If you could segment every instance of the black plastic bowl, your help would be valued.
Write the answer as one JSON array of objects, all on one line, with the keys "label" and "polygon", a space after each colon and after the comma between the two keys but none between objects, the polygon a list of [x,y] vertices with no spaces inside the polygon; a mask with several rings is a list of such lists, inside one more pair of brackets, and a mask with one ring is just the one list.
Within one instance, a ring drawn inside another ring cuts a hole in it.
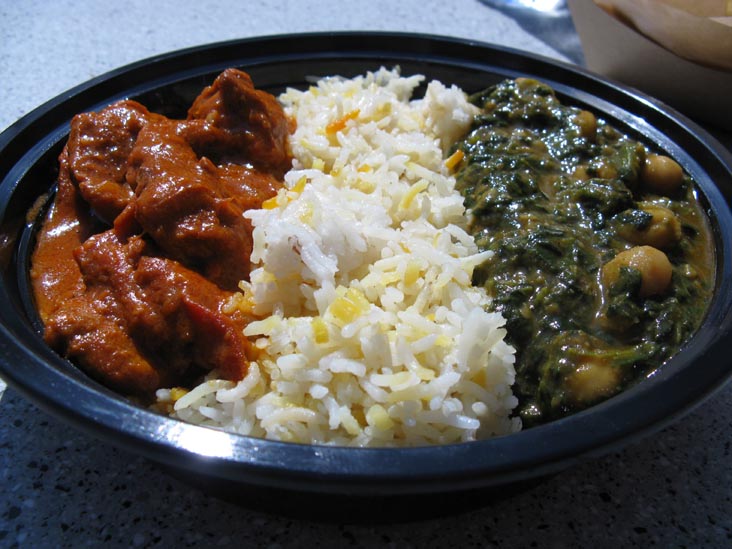
[{"label": "black plastic bowl", "polygon": [[[272,37],[219,43],[160,56],[116,70],[73,89],[33,111],[0,135],[0,220],[2,227],[0,302],[0,373],[11,385],[41,407],[106,440],[210,484],[292,490],[314,494],[377,496],[453,492],[465,489],[503,486],[561,470],[583,457],[605,453],[671,422],[720,387],[731,372],[730,334],[732,330],[732,160],[729,153],[697,125],[650,98],[572,66],[561,64],[508,49],[454,39],[388,33],[338,33]],[[37,198],[47,192],[54,183],[57,157],[67,135],[69,120],[75,113],[97,109],[120,98],[136,98],[150,108],[172,116],[183,116],[192,99],[223,69],[232,66],[248,71],[257,86],[277,94],[289,86],[306,86],[315,76],[336,75],[351,76],[381,67],[400,65],[403,74],[421,73],[472,93],[507,77],[530,76],[547,82],[564,102],[590,109],[623,131],[653,144],[677,160],[698,183],[700,197],[711,221],[716,249],[716,287],[711,306],[698,333],[669,361],[652,376],[618,396],[574,416],[508,436],[463,444],[407,449],[364,449],[288,444],[238,436],[190,425],[151,412],[100,386],[44,345],[28,288],[28,260],[36,218],[27,216]]]}]

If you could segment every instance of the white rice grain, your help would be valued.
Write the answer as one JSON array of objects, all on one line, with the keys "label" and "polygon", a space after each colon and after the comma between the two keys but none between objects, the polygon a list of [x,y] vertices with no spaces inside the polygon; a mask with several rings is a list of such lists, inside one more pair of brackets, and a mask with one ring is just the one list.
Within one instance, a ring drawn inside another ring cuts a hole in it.
[{"label": "white rice grain", "polygon": [[[290,141],[294,161],[283,188],[263,209],[245,213],[254,227],[252,261],[256,268],[241,286],[260,318],[244,330],[262,352],[243,380],[236,384],[211,378],[174,402],[174,415],[182,419],[250,435],[295,442],[365,446],[412,446],[461,442],[519,430],[521,422],[510,416],[517,400],[512,394],[514,350],[504,342],[503,317],[486,311],[490,302],[484,290],[470,285],[474,268],[491,255],[479,251],[467,231],[464,203],[443,160],[451,144],[465,132],[476,112],[460,89],[430,82],[422,99],[410,99],[423,76],[402,77],[397,70],[381,70],[351,79],[328,77],[306,91],[290,89],[279,98],[298,126]],[[170,400],[172,392],[160,391],[161,401]]]}]

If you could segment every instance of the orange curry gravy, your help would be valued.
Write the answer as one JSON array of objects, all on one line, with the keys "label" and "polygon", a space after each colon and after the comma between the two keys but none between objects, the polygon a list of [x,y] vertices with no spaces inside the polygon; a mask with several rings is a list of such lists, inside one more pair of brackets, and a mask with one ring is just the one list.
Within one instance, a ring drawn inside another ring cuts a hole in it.
[{"label": "orange curry gravy", "polygon": [[251,226],[242,214],[275,195],[291,162],[286,141],[293,126],[274,97],[255,89],[248,74],[229,68],[197,97],[184,120],[174,120],[152,113],[136,101],[122,100],[96,113],[79,114],[73,119],[68,141],[60,156],[56,197],[40,232],[32,260],[31,279],[38,309],[45,328],[44,336],[49,345],[114,390],[144,398],[151,397],[158,387],[190,384],[205,371],[217,368],[222,376],[236,381],[244,376],[254,349],[241,332],[250,319],[240,311],[228,314],[223,309],[240,281],[249,277],[252,243]]}]

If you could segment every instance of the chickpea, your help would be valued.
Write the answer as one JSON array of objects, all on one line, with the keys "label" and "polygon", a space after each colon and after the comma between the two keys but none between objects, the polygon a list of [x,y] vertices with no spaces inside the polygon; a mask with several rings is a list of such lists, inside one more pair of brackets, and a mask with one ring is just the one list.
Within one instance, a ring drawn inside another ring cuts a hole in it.
[{"label": "chickpea", "polygon": [[684,175],[683,170],[680,165],[668,156],[660,155],[648,155],[641,169],[641,179],[649,189],[660,194],[666,195],[670,195],[677,191],[683,181]]},{"label": "chickpea", "polygon": [[581,136],[593,141],[595,139],[597,131],[597,121],[595,115],[589,111],[583,110],[575,115],[574,122],[579,127]]},{"label": "chickpea", "polygon": [[585,181],[589,179],[589,174],[588,174],[586,166],[582,165],[578,165],[575,169],[572,175],[576,180],[581,181]]},{"label": "chickpea", "polygon": [[665,253],[652,246],[637,246],[619,253],[611,260],[603,266],[601,276],[603,285],[608,288],[618,281],[621,267],[629,267],[641,272],[641,286],[639,292],[639,297],[646,297],[654,295],[661,295],[666,292],[670,285],[672,276],[672,266]]},{"label": "chickpea", "polygon": [[586,359],[567,379],[567,386],[574,401],[580,404],[588,404],[602,397],[609,397],[616,391],[620,380],[620,370],[600,359]]},{"label": "chickpea", "polygon": [[614,179],[618,177],[618,173],[616,168],[609,162],[603,160],[599,165],[595,166],[596,176],[602,179]]},{"label": "chickpea", "polygon": [[522,91],[538,85],[539,83],[537,80],[529,78],[523,77],[519,77],[515,79],[517,88]]},{"label": "chickpea", "polygon": [[677,243],[681,238],[681,224],[674,212],[662,206],[651,204],[642,204],[641,209],[645,212],[651,214],[652,218],[649,225],[641,231],[632,226],[628,225],[622,226],[618,231],[620,235],[627,240],[635,244],[652,246],[659,249],[668,249]]}]

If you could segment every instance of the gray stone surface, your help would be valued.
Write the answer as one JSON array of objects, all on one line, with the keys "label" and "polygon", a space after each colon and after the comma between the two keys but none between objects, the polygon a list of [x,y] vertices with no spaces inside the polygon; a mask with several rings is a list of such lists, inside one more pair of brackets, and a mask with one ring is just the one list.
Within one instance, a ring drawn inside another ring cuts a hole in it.
[{"label": "gray stone surface", "polygon": [[148,57],[182,48],[231,39],[287,33],[338,30],[383,30],[417,32],[459,37],[496,43],[556,58],[562,56],[533,36],[528,35],[511,19],[483,5],[477,0],[370,1],[338,0],[241,0],[123,0],[116,2],[102,2],[95,0],[25,0],[0,2],[0,130],[35,107],[74,86],[110,70]]},{"label": "gray stone surface", "polygon": [[611,455],[587,461],[508,498],[436,518],[392,524],[360,524],[355,521],[325,523],[265,513],[212,497],[174,477],[155,464],[92,438],[41,412],[12,389],[6,389],[0,402],[0,547],[277,547],[395,547],[516,548],[732,547],[732,476],[730,443],[732,428],[732,387],[728,387],[689,416],[661,432]]},{"label": "gray stone surface", "polygon": [[[663,431],[612,454],[579,463],[574,467],[512,496],[439,518],[395,524],[321,523],[260,512],[212,497],[161,470],[158,466],[80,432],[41,411],[0,382],[0,547],[375,547],[732,547],[732,472],[730,446],[732,439],[732,387],[727,386],[695,411]],[[424,32],[493,42],[557,58],[559,54],[525,32],[512,21],[475,0],[441,1],[266,1],[252,2],[188,0],[98,2],[90,0],[0,2],[0,128],[5,128],[30,110],[76,84],[124,64],[180,48],[227,39],[290,32],[351,29]]]}]

